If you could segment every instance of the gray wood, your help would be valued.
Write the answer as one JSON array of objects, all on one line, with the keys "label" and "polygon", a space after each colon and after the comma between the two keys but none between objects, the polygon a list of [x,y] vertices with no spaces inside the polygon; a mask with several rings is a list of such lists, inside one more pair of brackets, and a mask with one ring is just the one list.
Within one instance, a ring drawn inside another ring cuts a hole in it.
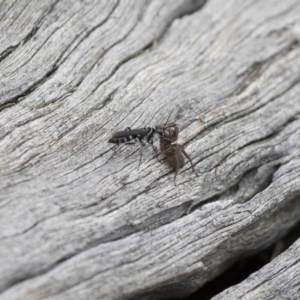
[{"label": "gray wood", "polygon": [[[298,0],[210,1],[175,0],[129,1],[33,1],[0,1],[0,103],[1,107],[0,128],[0,197],[0,285],[0,299],[152,299],[185,296],[215,277],[237,259],[266,247],[284,235],[300,218],[300,99],[300,22],[300,4]],[[112,157],[113,149],[107,142],[113,131],[163,122],[173,110],[172,119],[181,124],[179,140],[193,159],[198,176],[194,176],[188,163],[178,176],[176,189],[173,184],[173,171],[165,161],[159,162],[149,148],[145,149],[139,169],[139,147],[123,147]],[[295,288],[299,282],[290,269]]]},{"label": "gray wood", "polygon": [[299,289],[300,281],[300,264],[299,260],[300,242],[300,238],[291,247],[260,270],[254,273],[248,278],[241,283],[226,290],[217,296],[213,298],[214,300],[227,299],[298,299],[300,291]]}]

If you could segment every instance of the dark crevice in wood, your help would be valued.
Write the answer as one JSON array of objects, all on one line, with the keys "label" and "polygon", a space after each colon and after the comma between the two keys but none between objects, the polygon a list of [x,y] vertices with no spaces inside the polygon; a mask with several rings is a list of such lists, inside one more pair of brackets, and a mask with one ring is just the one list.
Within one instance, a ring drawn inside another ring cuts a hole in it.
[{"label": "dark crevice in wood", "polygon": [[38,21],[36,25],[32,30],[32,31],[27,34],[21,42],[22,45],[28,42],[36,33],[41,26],[44,21],[45,17],[50,14],[51,14],[54,9],[56,5],[59,1],[58,0],[51,5],[48,10],[43,17],[42,15],[41,17]]},{"label": "dark crevice in wood", "polygon": [[[166,26],[157,38],[147,44],[136,52],[130,55],[123,60],[118,63],[109,75],[94,88],[91,92],[89,96],[93,94],[101,85],[107,81],[125,64],[129,61],[137,57],[149,49],[153,47],[154,43],[157,46],[158,41],[165,35],[171,25],[175,20],[194,13],[203,7],[207,0],[199,0],[197,1],[193,1],[194,7],[190,9],[179,11]],[[102,100],[100,105],[91,109],[85,114],[84,118],[86,121],[86,116],[90,114],[92,111],[101,109],[112,101],[115,93],[117,89],[115,89],[104,99]],[[0,111],[6,108],[18,103],[20,99],[24,98],[26,96],[33,91],[32,87],[29,91],[7,102],[0,106]],[[78,122],[64,132],[59,136],[58,140],[64,136],[71,132],[76,128],[79,123],[80,125],[83,119],[79,119]],[[121,40],[114,44],[108,49],[105,52],[101,57],[106,53],[114,46],[124,40],[132,31],[131,29]],[[44,78],[40,82],[36,82],[35,86],[41,84],[55,72],[58,66],[56,66],[55,70],[49,73],[49,75]],[[106,18],[104,22],[92,29],[82,40],[88,36],[96,29],[104,23],[108,18]],[[76,88],[72,89],[72,93],[75,92],[80,85],[83,81],[85,77],[77,83]],[[117,6],[116,5],[108,17],[110,16]],[[66,51],[65,51],[60,55],[61,58]],[[94,65],[89,68],[91,71]],[[141,14],[140,16],[137,20],[141,19]],[[52,104],[56,101],[51,101]],[[89,74],[89,71],[86,73]]]},{"label": "dark crevice in wood", "polygon": [[[236,283],[231,283],[225,286],[221,286],[223,280],[225,281],[226,276],[229,276],[229,272],[234,272],[233,268],[242,261],[246,261],[250,257],[263,253],[265,249],[272,247],[268,259],[264,264],[268,263],[272,259],[279,254],[276,246],[277,242],[282,240],[291,231],[296,232],[296,236],[292,240],[291,244],[300,237],[299,230],[300,223],[298,217],[298,222],[293,224],[288,231],[281,230],[277,234],[277,238],[276,242],[269,243],[265,239],[261,239],[259,245],[252,246],[254,245],[244,245],[244,249],[238,249],[234,255],[233,254],[231,249],[226,240],[208,256],[199,260],[206,266],[210,265],[212,260],[217,254],[223,250],[229,251],[227,258],[218,267],[218,271],[211,269],[212,274],[208,277],[215,279],[209,280],[204,280],[205,284],[200,287],[196,292],[187,297],[186,296],[189,291],[189,281],[197,281],[197,277],[204,276],[202,272],[197,271],[193,274],[189,274],[189,279],[184,278],[184,282],[178,279],[169,283],[162,284],[154,290],[144,291],[139,295],[135,297],[128,297],[128,299],[179,299],[192,300],[199,299],[204,300],[209,299],[223,290],[231,286]],[[295,209],[295,204],[298,203],[298,209],[299,205],[300,189],[288,196],[285,202],[269,215],[266,218],[272,218],[271,215],[279,218],[284,206],[287,210],[291,211]],[[255,231],[254,227],[259,225],[263,221],[258,219],[257,222],[236,232],[231,236],[240,238],[244,231],[251,230]],[[218,274],[225,274],[225,276],[221,278],[221,282],[216,281],[221,275]],[[220,284],[221,287],[218,291],[215,285]],[[254,271],[250,270],[246,277]],[[179,296],[180,292],[184,296]],[[244,279],[242,277],[238,282]],[[199,282],[203,282],[202,278]],[[241,269],[244,269],[243,264]]]},{"label": "dark crevice in wood", "polygon": [[209,0],[192,0],[186,2],[190,2],[185,9],[181,7],[177,9],[179,10],[174,14],[174,18],[171,19],[166,26],[162,34],[156,38],[154,42],[156,48],[158,44],[160,44],[168,32],[174,21],[176,20],[195,13],[202,9],[204,6],[208,1]]},{"label": "dark crevice in wood", "polygon": [[[118,63],[114,68],[107,78],[100,82],[98,85],[91,93],[92,94],[94,93],[96,89],[97,89],[104,83],[114,76],[114,75],[120,68],[122,66],[133,59],[137,57],[141,54],[150,49],[155,45],[156,46],[163,37],[164,36],[165,36],[173,22],[177,19],[181,18],[184,16],[189,15],[194,13],[203,7],[203,5],[208,1],[206,0],[200,0],[196,1],[193,1],[194,6],[190,9],[179,8],[178,11],[179,10],[177,14],[175,14],[173,18],[167,23],[165,27],[159,35],[154,39],[136,52],[129,55]],[[99,109],[103,107],[109,103],[113,98],[114,97],[108,97],[102,101],[101,106],[97,108]],[[124,40],[131,32],[130,30],[127,35],[122,39]],[[141,15],[138,19],[138,20],[141,19]]]},{"label": "dark crevice in wood", "polygon": [[[258,139],[251,141],[248,143],[237,149],[236,151],[240,151],[250,146],[256,145],[257,144],[266,143],[275,137],[281,132],[289,125],[296,120],[297,120],[295,115],[286,120],[284,124],[277,128],[272,132],[270,134]],[[218,163],[216,167],[219,167],[223,161],[224,161],[232,154],[229,154],[229,155],[223,158],[221,162]]]},{"label": "dark crevice in wood", "polygon": [[[63,53],[57,63],[61,66],[67,59],[78,47],[84,40],[88,38],[91,34],[102,26],[102,25],[106,23],[109,18],[113,13],[119,5],[119,1],[117,1],[115,6],[112,9],[104,20],[100,23],[90,29],[85,35],[81,37],[79,41],[77,41],[77,37],[73,40],[69,46]],[[66,92],[66,95],[70,96],[72,94],[76,91],[87,76],[88,75],[89,75],[91,70],[97,65],[99,61],[108,51],[111,47],[103,53],[100,51],[101,54],[97,57],[96,62],[91,65],[86,71],[84,76],[80,78],[80,79],[72,89]],[[75,46],[69,54],[62,60],[60,60],[64,55],[67,51],[74,43],[77,43],[76,48]],[[56,102],[62,98],[61,96],[59,99],[54,99],[47,103],[52,104]]]},{"label": "dark crevice in wood", "polygon": [[[108,76],[104,79],[90,92],[89,96],[91,96],[102,84],[106,82],[113,77],[116,72],[120,69],[120,67],[127,63],[129,61],[135,58],[145,51],[150,48],[153,43],[153,41],[151,41],[143,47],[122,60],[115,66]],[[106,50],[104,54],[105,54],[116,45],[120,43],[126,39],[132,32],[142,17],[144,10],[142,10],[139,14],[139,15],[135,23],[131,29],[122,38],[122,39],[117,41],[113,44],[112,44],[110,48]],[[100,105],[98,105],[97,109],[100,109],[106,105],[113,99],[112,95],[114,94],[112,93],[107,97],[103,100],[102,100]]]},{"label": "dark crevice in wood", "polygon": [[[259,139],[254,140],[244,145],[236,150],[234,151],[241,151],[241,150],[253,145],[261,143],[266,143],[270,140],[275,138],[274,137],[280,133],[284,128],[296,120],[297,120],[296,116],[292,116],[292,117],[274,131],[268,135]],[[222,160],[218,162],[218,164],[213,168],[217,168],[221,166],[223,162],[225,162],[232,154],[233,153],[229,153],[229,154],[222,158]],[[272,160],[279,159],[281,158],[280,154],[272,153],[272,158],[270,155],[269,159]],[[235,169],[239,167],[239,164],[237,164],[231,171],[230,173],[234,172]]]},{"label": "dark crevice in wood", "polygon": [[[225,197],[225,198],[236,194],[239,189],[239,185],[242,180],[250,173],[257,170],[260,166],[247,170],[247,171],[239,177],[238,182],[231,187],[225,192],[207,199],[198,204],[192,207],[190,202],[188,206],[187,203],[182,204],[186,209],[185,213],[182,213],[182,216],[192,212],[200,208],[205,204],[215,202],[220,200]],[[148,229],[144,224],[140,224],[132,228],[132,226],[125,227],[120,229],[121,230],[115,234],[117,236],[105,237],[94,244],[103,243],[125,237],[133,233],[143,230]],[[258,192],[263,190],[272,183],[272,176],[281,165],[276,165],[272,174],[267,177],[262,185],[261,190],[256,191]],[[292,117],[287,123],[283,125],[270,136],[274,137],[277,134],[289,123],[296,119],[296,117]],[[164,220],[166,221],[161,222],[159,226],[172,222],[172,221],[168,220]],[[161,178],[167,176],[171,173],[171,171],[160,177]],[[134,196],[135,199],[138,195],[142,194],[146,191],[142,191],[142,192]],[[269,136],[262,139],[265,140],[271,137]],[[154,218],[153,220],[157,218],[155,215],[150,218]],[[169,210],[178,209],[176,208],[172,208]],[[96,206],[96,203],[92,204]],[[166,211],[163,212],[165,215]],[[132,198],[129,202],[133,200]],[[121,189],[125,187],[123,186]],[[36,224],[33,226],[34,228]],[[27,230],[23,232],[27,232]],[[254,142],[250,143],[253,144]]]},{"label": "dark crevice in wood", "polygon": [[28,32],[26,36],[17,44],[13,46],[10,46],[1,53],[0,54],[0,62],[2,61],[6,58],[17,48],[21,45],[23,46],[25,44],[35,35],[43,22],[47,15],[51,14],[51,13],[56,5],[59,1],[55,1],[44,14],[40,16],[39,21],[38,19],[36,23],[33,27],[30,32]]},{"label": "dark crevice in wood", "polygon": [[[102,81],[91,91],[90,95],[94,93],[100,86],[111,78],[118,70],[121,66],[125,64],[129,61],[137,57],[152,47],[154,43],[164,35],[171,24],[176,19],[189,14],[193,13],[202,7],[206,1],[197,1],[200,3],[196,3],[196,8],[190,11],[190,10],[179,13],[175,18],[173,18],[159,36],[158,38],[150,42],[136,52],[130,55],[115,66],[110,75]],[[55,67],[50,71],[40,80],[34,83],[34,85],[20,95],[17,96],[9,100],[0,106],[0,112],[4,109],[12,106],[18,103],[29,94],[37,87],[47,80],[58,68],[57,62],[64,63],[60,61],[67,49],[60,55],[60,56],[55,63]],[[84,117],[93,111],[101,109],[113,100],[113,96],[116,90],[115,88],[104,100],[102,100],[101,104],[87,112]],[[105,20],[98,25],[94,27],[81,39],[79,43],[90,35],[94,31],[107,21],[109,17],[117,7],[119,2],[118,2]],[[101,55],[95,64],[91,66],[87,72],[87,76],[97,62],[102,57],[113,47],[117,44],[123,41],[132,31],[131,29],[123,38],[115,43]],[[65,132],[60,135],[59,139],[74,130],[77,126],[82,120],[78,120],[78,124],[75,124]],[[78,88],[83,81],[85,77],[83,77],[69,93],[74,93]],[[137,22],[141,19],[142,11],[137,21]],[[52,100],[51,103],[57,102],[56,100]],[[137,23],[133,26],[135,27]],[[72,45],[74,41],[70,44]],[[71,53],[75,50],[73,49]],[[65,61],[67,57],[63,60]]]},{"label": "dark crevice in wood", "polygon": [[[75,38],[60,56],[54,65],[53,69],[48,72],[45,76],[38,81],[31,87],[20,95],[6,102],[0,106],[0,112],[6,108],[13,106],[18,103],[24,98],[34,91],[38,87],[55,74],[60,64],[62,64],[77,47],[75,47],[58,65],[58,62],[64,55],[67,51],[69,47],[74,44],[77,38],[76,36]],[[84,37],[82,37],[77,46],[94,31],[105,23],[109,17],[113,12],[116,8],[119,2],[118,1],[112,10],[108,15],[106,19],[96,26],[91,29]],[[48,102],[48,104],[52,104],[56,102],[61,99],[63,99],[68,96],[75,92],[79,86],[83,81],[85,77],[83,77],[72,90],[69,91],[64,95],[57,99]],[[37,119],[42,117],[46,115],[40,115],[37,117],[31,118],[21,123],[16,125],[13,129],[17,128]],[[1,139],[5,138],[10,132],[7,132],[1,136]],[[88,74],[95,64],[89,68]],[[44,106],[39,106],[40,109]],[[109,94],[112,95],[113,93]]]},{"label": "dark crevice in wood", "polygon": [[[242,146],[237,150],[239,151],[245,148],[258,143],[266,142],[277,135],[288,125],[294,121],[297,120],[297,116],[294,116],[287,120],[285,124],[283,124],[273,132],[269,135],[265,137],[252,141],[247,144]],[[247,176],[248,173],[258,169],[258,168],[262,166],[262,164],[261,163],[260,165],[253,167],[248,170],[247,170],[239,177],[238,181],[235,185],[240,183],[243,178],[243,177]],[[272,156],[268,156],[268,163],[275,161],[279,159],[279,160],[283,158],[279,154],[273,153]],[[214,197],[208,199],[201,203],[207,203],[214,202],[219,200],[220,195],[218,196],[212,196]],[[221,160],[217,165],[212,168],[214,169],[220,167],[224,161],[233,154],[231,153],[230,153]],[[214,154],[215,153],[211,154],[201,158],[201,159],[196,161],[195,164],[196,166],[199,162],[203,161],[209,157]],[[236,167],[230,172],[232,173],[239,165],[237,163]],[[276,161],[276,165],[281,166]],[[274,174],[276,170],[277,169],[275,169]],[[202,204],[198,205],[202,206]]]},{"label": "dark crevice in wood", "polygon": [[[298,114],[296,114],[288,119],[286,122],[279,127],[274,130],[273,132],[266,136],[249,142],[236,150],[237,151],[239,151],[245,148],[258,143],[266,142],[271,139],[273,138],[285,128],[285,127],[293,122],[298,120]],[[222,158],[213,168],[214,169],[221,166],[221,164],[229,158],[232,154],[233,153],[229,153],[229,154]],[[202,157],[199,160],[195,161],[195,165],[196,165],[201,162],[217,153],[214,152]],[[278,96],[274,97],[271,101],[275,100],[276,98],[281,96],[288,91],[294,87],[299,81],[297,79],[297,81],[293,83],[290,87],[281,94]],[[221,124],[225,124],[235,120],[240,119],[245,116],[240,116],[236,118],[226,122],[222,122],[217,126],[221,126]],[[191,139],[187,142],[185,144],[189,143],[199,135],[196,135]],[[271,160],[274,160],[274,157],[272,157]],[[254,111],[258,110],[260,107],[255,110]],[[201,136],[203,132],[202,130],[201,134]],[[280,158],[279,155],[278,158]],[[253,112],[252,110],[251,113]]]},{"label": "dark crevice in wood", "polygon": [[10,55],[19,45],[19,44],[15,46],[10,46],[6,49],[0,54],[0,62]]},{"label": "dark crevice in wood", "polygon": [[[55,74],[55,73],[58,68],[69,56],[77,47],[76,47],[65,57],[63,61],[61,61],[61,59],[68,50],[75,42],[79,36],[75,36],[75,37],[71,42],[59,56],[53,64],[51,69],[41,78],[35,82],[26,90],[23,93],[8,100],[4,103],[0,105],[0,112],[6,108],[10,107],[20,102],[20,100],[24,98],[34,91],[34,90]],[[86,38],[91,35],[93,31],[94,31],[105,23],[116,8],[119,1],[113,8],[111,12],[108,14],[107,18],[100,23],[95,26],[89,31],[88,31],[86,35],[81,38],[77,46]],[[78,81],[77,87],[73,88],[72,93],[76,91],[78,87],[83,80],[84,79],[83,77],[79,83]],[[57,99],[56,100],[52,100],[49,104],[53,104]],[[33,120],[28,120],[27,122],[20,124],[23,125]],[[88,74],[91,69],[92,69],[94,65],[92,65],[87,73]],[[69,91],[66,93],[68,94],[71,92]],[[61,96],[60,99],[62,98]],[[15,126],[18,127],[20,126]]]},{"label": "dark crevice in wood", "polygon": [[[240,189],[240,185],[241,181],[246,179],[246,181],[249,176],[251,178],[253,172],[257,172],[259,168],[261,165],[257,167],[254,167],[248,170],[239,177],[237,182],[226,190],[226,191],[219,194],[206,199],[195,205],[191,206],[188,212],[189,213],[191,213],[202,208],[205,204],[221,201],[224,199],[232,199],[236,198],[234,202],[235,203],[239,203],[240,201],[239,197],[237,197],[237,195]],[[273,176],[278,169],[282,165],[278,164],[269,168],[272,168],[272,170],[262,181],[257,187],[255,194],[257,194],[261,192],[267,188],[273,181]],[[247,199],[243,199],[242,203],[243,202],[246,202],[252,199],[252,197],[251,197]]]},{"label": "dark crevice in wood", "polygon": [[[294,40],[286,47],[276,53],[272,56],[263,61],[256,62],[251,65],[248,69],[243,72],[242,76],[245,75],[245,77],[230,94],[225,95],[223,100],[240,94],[248,87],[262,74],[268,64],[269,65],[273,62],[278,58],[283,58],[279,55],[286,55],[296,47],[300,44],[298,40]],[[285,94],[295,87],[300,81],[300,77],[297,77],[287,88],[262,105],[252,108],[248,108],[244,110],[241,110],[231,115],[221,119],[217,119],[206,126],[199,132],[189,139],[186,143],[190,143],[194,138],[204,137],[213,130],[217,128],[233,121],[236,121],[264,107]],[[189,126],[194,122],[199,120],[195,119],[190,122],[186,122],[182,129],[183,129]]]},{"label": "dark crevice in wood", "polygon": [[[196,209],[201,208],[204,204],[222,200],[222,199],[232,195],[235,196],[239,192],[240,188],[240,181],[243,180],[247,181],[248,176],[250,178],[253,176],[250,174],[257,172],[260,166],[262,166],[266,161],[270,161],[272,159],[277,155],[279,151],[274,150],[271,154],[265,156],[262,160],[257,162],[258,166],[254,163],[247,168],[252,168],[247,170],[239,171],[239,173],[244,173],[239,177],[237,179],[238,183],[234,184],[225,192],[219,195],[210,198],[201,203],[198,208],[195,204],[191,211],[190,208],[193,202],[189,201],[185,202],[178,206],[167,209],[164,211],[156,214],[149,217],[145,220],[138,224],[134,223],[131,224],[130,221],[126,222],[127,225],[120,228],[118,231],[108,235],[101,239],[93,237],[89,240],[92,242],[82,242],[80,243],[70,250],[64,252],[55,257],[56,261],[55,262],[51,261],[48,265],[46,264],[42,265],[38,267],[40,269],[30,269],[26,265],[25,270],[21,267],[19,275],[15,273],[9,276],[15,276],[16,279],[12,279],[8,287],[9,288],[15,285],[18,285],[18,283],[30,279],[46,274],[58,266],[74,257],[83,252],[99,245],[99,244],[117,240],[122,239],[137,232],[142,231],[148,232],[155,229],[163,226],[181,218],[188,214],[193,212]],[[254,62],[250,68],[249,73],[241,75],[248,78],[248,82],[244,85],[248,85],[259,77],[264,70],[264,64]],[[270,167],[272,169],[270,173],[268,172],[263,181],[262,180],[262,185],[258,187],[256,193],[264,190],[272,183],[273,179],[273,175],[279,167],[281,162],[279,159],[276,163]],[[107,97],[106,97],[102,103],[93,109],[100,109],[107,104],[112,100],[114,91]],[[136,199],[139,195],[144,194],[150,189],[150,185],[139,193],[137,193],[122,206],[124,206]],[[243,146],[239,150],[244,148],[257,142],[260,142],[271,137],[267,136],[267,138],[260,139],[257,141],[253,141]],[[77,126],[77,121],[80,121],[84,119],[79,118],[71,125],[71,130],[65,132],[62,134],[66,134],[73,130],[73,125]],[[152,42],[145,46],[147,47],[141,51],[144,51],[153,46],[153,42]],[[117,193],[120,189],[124,188],[124,186],[129,185],[133,182],[127,183],[113,194]],[[66,285],[61,290],[66,290],[70,287]],[[85,208],[98,204],[95,202],[90,205],[85,207]],[[92,277],[90,276],[83,279],[83,281],[88,280]],[[271,134],[273,135],[277,134],[277,129]],[[38,222],[32,225],[32,227],[37,226]],[[18,286],[11,288],[17,290],[18,290]],[[298,84],[299,80],[297,80],[294,85]],[[246,111],[245,115],[250,112],[245,110]],[[89,116],[85,115],[84,117],[85,119]],[[228,122],[228,117],[224,119]],[[139,255],[135,257],[139,260]],[[31,230],[33,228],[29,228],[27,231]],[[57,64],[61,64],[60,60]],[[281,130],[281,126],[277,127]],[[241,231],[237,234],[241,235]],[[117,265],[121,265],[120,261]],[[42,278],[36,281],[43,280]],[[289,119],[287,124],[291,121]],[[129,60],[122,62],[125,63]],[[285,124],[284,123],[283,127],[287,125]],[[283,137],[282,140],[286,140]],[[253,109],[258,110],[259,108]],[[50,77],[53,73],[49,75]],[[219,167],[221,164],[219,162]],[[101,271],[97,273],[98,275]],[[27,283],[30,284],[30,281]],[[64,136],[62,135],[60,138]],[[167,175],[165,174],[163,177]],[[101,201],[105,199],[99,200]],[[178,279],[174,279],[180,281]],[[61,291],[60,289],[58,293]]]},{"label": "dark crevice in wood", "polygon": [[[0,112],[6,108],[10,107],[18,103],[23,99],[33,92],[34,90],[44,82],[54,73],[55,73],[58,67],[55,63],[52,67],[43,77],[36,81],[24,91],[19,95],[12,98],[0,105]],[[2,138],[4,137],[3,135]]]},{"label": "dark crevice in wood", "polygon": [[[7,283],[6,289],[10,288],[15,285],[23,281],[45,274],[64,262],[82,253],[87,250],[98,246],[101,244],[111,242],[120,239],[122,239],[132,234],[142,231],[146,232],[170,223],[176,220],[185,215],[186,211],[191,204],[191,200],[176,207],[173,207],[150,217],[142,223],[134,225],[130,224],[121,228],[116,232],[105,237],[98,239],[86,244],[83,248],[73,253],[69,253],[61,258],[53,264],[48,267],[44,270],[33,274],[29,273],[24,274],[19,278]],[[35,223],[31,228],[36,227],[39,222]]]},{"label": "dark crevice in wood", "polygon": [[[247,278],[253,273],[261,269],[262,268],[278,255],[290,247],[294,242],[300,238],[300,222],[298,222],[284,237],[277,241],[267,248],[251,256],[243,258],[235,263],[228,269],[223,273],[202,287],[197,291],[191,295],[183,299],[186,300],[195,300],[197,299],[206,300],[210,299],[220,293],[224,290],[234,285],[238,284]],[[280,253],[278,250],[279,246],[281,249]]]},{"label": "dark crevice in wood", "polygon": [[113,234],[111,234],[100,239],[94,245],[89,246],[96,246],[103,243],[111,242],[116,240],[125,238],[127,236],[140,231],[148,232],[157,228],[173,222],[179,219],[186,214],[186,212],[191,205],[193,201],[188,201],[180,205],[167,209],[151,216],[146,219],[146,220],[139,224],[133,225],[131,224],[123,227]]}]

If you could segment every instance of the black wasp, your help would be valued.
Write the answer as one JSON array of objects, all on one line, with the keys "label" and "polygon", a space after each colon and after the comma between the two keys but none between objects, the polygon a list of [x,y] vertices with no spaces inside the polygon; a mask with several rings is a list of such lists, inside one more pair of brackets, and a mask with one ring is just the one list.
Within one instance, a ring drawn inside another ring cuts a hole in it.
[{"label": "black wasp", "polygon": [[132,129],[128,127],[123,131],[118,131],[114,133],[112,137],[108,140],[109,143],[113,143],[117,145],[118,146],[121,144],[134,144],[137,142],[139,142],[141,146],[145,146],[146,143],[150,144],[153,147],[154,151],[158,149],[153,145],[153,141],[155,133],[157,133],[155,129],[151,127],[146,127],[142,128]]},{"label": "black wasp", "polygon": [[140,161],[139,166],[141,162],[143,147],[147,145],[145,144],[150,144],[153,149],[156,153],[158,153],[158,149],[154,145],[154,139],[155,135],[157,135],[161,138],[164,134],[165,129],[164,126],[157,126],[153,127],[147,127],[132,129],[128,127],[124,130],[115,132],[112,136],[108,141],[110,143],[116,144],[117,147],[121,144],[131,145],[134,144],[139,143],[141,147],[140,156]]},{"label": "black wasp", "polygon": [[155,152],[157,153],[158,151],[156,147],[153,144],[155,134],[159,134],[158,133],[153,127],[146,127],[142,128],[132,129],[128,127],[123,131],[116,131],[108,141],[110,143],[116,144],[117,147],[121,144],[131,145],[134,144],[139,143],[141,147],[140,153],[140,157],[139,166],[141,162],[143,148],[146,144],[150,144]]},{"label": "black wasp", "polygon": [[167,159],[170,164],[175,170],[174,181],[174,185],[177,186],[176,179],[179,169],[183,168],[185,164],[184,156],[188,159],[191,165],[193,172],[196,174],[195,168],[191,158],[186,152],[183,145],[176,143],[179,133],[179,129],[178,125],[174,122],[168,123],[171,114],[170,114],[165,124],[154,126],[156,127],[146,127],[142,128],[132,129],[128,127],[123,131],[118,131],[114,133],[112,137],[107,141],[110,143],[114,143],[117,147],[121,144],[134,144],[137,142],[139,142],[141,146],[140,159],[140,163],[141,161],[143,145],[144,146],[149,143],[157,154],[157,148],[153,144],[154,139],[155,135],[159,135],[160,145],[160,153],[164,155]]}]

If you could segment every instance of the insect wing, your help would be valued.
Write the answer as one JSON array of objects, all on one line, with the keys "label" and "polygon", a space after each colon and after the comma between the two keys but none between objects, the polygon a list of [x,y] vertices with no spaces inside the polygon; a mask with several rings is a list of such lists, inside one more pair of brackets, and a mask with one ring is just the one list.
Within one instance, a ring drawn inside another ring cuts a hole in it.
[{"label": "insect wing", "polygon": [[149,130],[148,128],[139,128],[141,129],[128,130],[122,131],[118,131],[114,133],[112,137],[107,141],[110,143],[123,143],[128,142],[136,138],[142,138],[148,134]]}]

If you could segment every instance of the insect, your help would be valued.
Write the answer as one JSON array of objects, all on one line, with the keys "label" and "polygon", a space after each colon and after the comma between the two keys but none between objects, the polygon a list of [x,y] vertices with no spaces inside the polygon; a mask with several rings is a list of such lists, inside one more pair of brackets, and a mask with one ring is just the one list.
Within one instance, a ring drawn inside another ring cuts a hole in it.
[{"label": "insect", "polygon": [[[150,144],[155,151],[157,151],[157,148],[153,145],[154,139],[154,138],[156,134],[160,136],[164,135],[164,128],[166,128],[166,126],[162,127],[163,126],[157,126],[153,127],[146,127],[134,129],[132,129],[128,127],[123,131],[116,131],[108,141],[109,143],[113,143],[117,145],[118,146],[121,144],[134,144],[137,142],[139,142],[141,146],[145,146],[147,142],[149,144]],[[166,122],[167,123],[172,113],[172,110]]]},{"label": "insect", "polygon": [[190,156],[185,152],[184,147],[180,144],[176,143],[179,133],[179,129],[178,125],[174,122],[168,122],[172,112],[171,112],[165,124],[152,127],[146,127],[134,129],[128,127],[124,130],[115,132],[112,136],[108,141],[110,143],[116,144],[117,148],[121,144],[132,145],[138,142],[141,146],[139,167],[141,162],[143,148],[146,144],[150,144],[154,151],[157,153],[158,149],[154,145],[154,139],[155,135],[159,135],[160,145],[160,151],[166,158],[175,171],[174,178],[174,185],[177,186],[176,182],[176,178],[180,169],[184,167],[185,163],[184,156],[188,159],[192,167],[194,173],[196,174],[196,172]]},{"label": "insect", "polygon": [[[142,152],[142,147],[146,145],[146,144],[150,144],[153,149],[157,154],[158,150],[154,145],[154,139],[155,135],[159,135],[160,137],[164,135],[165,135],[165,138],[168,138],[170,133],[165,131],[166,128],[169,128],[169,126],[157,126],[153,127],[146,127],[134,129],[132,129],[128,127],[123,131],[116,131],[108,141],[108,143],[111,143],[116,144],[117,148],[120,144],[127,144],[125,145],[136,144],[138,141],[141,146],[141,154]],[[167,120],[166,125],[171,115],[171,114],[170,114]],[[169,123],[172,124],[174,123]],[[178,136],[178,131],[177,134]]]},{"label": "insect", "polygon": [[186,152],[181,144],[175,143],[178,139],[179,129],[177,124],[173,122],[167,123],[163,126],[156,126],[156,131],[161,133],[160,136],[160,151],[166,158],[175,171],[174,178],[174,185],[177,186],[176,182],[176,178],[180,169],[184,167],[185,163],[184,156],[188,159],[191,165],[193,172],[196,174],[192,160],[190,156]]},{"label": "insect", "polygon": [[146,127],[142,128],[132,129],[128,127],[123,131],[118,131],[114,133],[112,137],[107,141],[110,143],[114,143],[117,147],[121,144],[131,145],[136,143],[139,142],[141,147],[140,154],[140,156],[139,167],[142,159],[143,148],[146,144],[150,144],[155,152],[157,153],[158,151],[157,147],[155,147],[153,143],[155,134],[159,134],[158,133],[155,128],[151,127]]},{"label": "insect", "polygon": [[139,128],[137,129],[132,129],[128,127],[123,131],[118,131],[114,133],[112,137],[108,140],[109,143],[113,143],[117,145],[118,146],[121,144],[135,144],[137,141],[143,146],[147,143],[151,145],[152,147],[156,149],[156,148],[153,144],[153,142],[154,136],[156,132],[154,128],[150,127]]}]

